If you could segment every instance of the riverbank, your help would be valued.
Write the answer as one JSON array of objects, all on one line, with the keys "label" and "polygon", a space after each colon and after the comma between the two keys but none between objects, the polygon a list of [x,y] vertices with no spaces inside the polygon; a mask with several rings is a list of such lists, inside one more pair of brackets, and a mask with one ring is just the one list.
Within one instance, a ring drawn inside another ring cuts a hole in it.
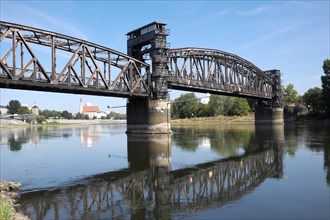
[{"label": "riverbank", "polygon": [[[70,125],[85,125],[108,124],[121,124],[126,123],[126,120],[97,119],[95,120],[76,120],[54,119],[48,119],[45,123],[41,124],[31,124],[17,120],[0,119],[0,127],[6,127],[29,126],[47,126]],[[246,116],[220,116],[204,117],[200,117],[177,119],[171,119],[169,123],[176,124],[202,123],[209,123],[232,124],[254,124],[255,120],[255,116],[252,113]],[[305,116],[300,116],[299,118],[292,120],[286,120],[286,122],[295,123],[330,123],[330,118],[321,117]]]},{"label": "riverbank", "polygon": [[0,119],[0,127],[8,127],[27,126],[47,126],[66,125],[84,125],[103,124],[117,124],[126,123],[126,120],[116,120],[106,119],[86,120],[75,120],[55,119],[50,119],[41,124],[30,124],[19,120],[5,119]]},{"label": "riverbank", "polygon": [[15,208],[19,204],[16,204],[16,200],[19,196],[18,192],[20,188],[21,184],[13,182],[9,182],[2,180],[0,180],[0,219],[3,220],[31,220],[28,217],[16,211]]},{"label": "riverbank", "polygon": [[254,114],[250,114],[246,116],[223,116],[203,117],[199,117],[180,119],[171,119],[171,123],[175,124],[190,123],[212,123],[231,124],[254,124],[255,121]]}]

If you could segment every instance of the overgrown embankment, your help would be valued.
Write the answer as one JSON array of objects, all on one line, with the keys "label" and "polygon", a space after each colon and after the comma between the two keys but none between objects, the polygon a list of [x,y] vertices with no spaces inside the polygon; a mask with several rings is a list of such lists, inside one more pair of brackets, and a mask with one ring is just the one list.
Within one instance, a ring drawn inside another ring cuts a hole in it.
[{"label": "overgrown embankment", "polygon": [[179,119],[171,119],[171,123],[213,123],[230,124],[247,123],[251,123],[251,124],[255,122],[254,114],[250,114],[246,116],[223,116],[203,117],[198,117]]},{"label": "overgrown embankment", "polygon": [[19,196],[18,191],[21,185],[22,184],[0,180],[0,220],[27,220],[31,219],[27,217],[20,213],[16,212],[15,207],[19,204],[16,204],[16,200]]}]

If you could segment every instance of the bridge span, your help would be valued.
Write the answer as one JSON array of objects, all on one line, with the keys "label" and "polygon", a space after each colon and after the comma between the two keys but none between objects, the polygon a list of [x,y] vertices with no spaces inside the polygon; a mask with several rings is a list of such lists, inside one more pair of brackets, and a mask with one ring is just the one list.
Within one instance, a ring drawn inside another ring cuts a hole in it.
[{"label": "bridge span", "polygon": [[127,132],[132,133],[170,133],[169,88],[174,89],[252,98],[258,100],[263,103],[256,116],[256,121],[268,123],[283,123],[283,112],[280,93],[281,87],[280,70],[263,71],[252,63],[236,55],[219,50],[198,48],[188,48],[170,49],[166,39],[169,34],[169,30],[165,28],[166,23],[154,22],[132,31],[127,34],[127,55],[109,48],[96,44],[61,34],[26,26],[0,21],[0,43],[1,47],[0,68],[0,88],[7,88],[79,94],[97,95],[128,98],[127,111]]}]

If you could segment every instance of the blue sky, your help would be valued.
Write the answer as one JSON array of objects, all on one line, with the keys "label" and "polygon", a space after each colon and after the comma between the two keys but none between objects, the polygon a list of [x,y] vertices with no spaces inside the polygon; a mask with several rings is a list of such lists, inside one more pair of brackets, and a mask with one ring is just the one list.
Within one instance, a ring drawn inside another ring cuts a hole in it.
[{"label": "blue sky", "polygon": [[[233,53],[253,63],[263,70],[280,69],[283,75],[282,81],[284,85],[292,83],[301,96],[310,88],[321,87],[320,77],[323,73],[322,66],[324,60],[330,58],[330,28],[329,1],[190,1],[81,1],[30,1],[0,0],[0,20],[39,28],[79,38],[111,48],[126,54],[126,33],[153,21],[165,22],[170,30],[170,35],[167,40],[172,48],[193,47],[216,49]],[[125,105],[127,99],[92,96],[26,91],[22,90],[0,89],[0,105],[7,105],[10,100],[17,99],[23,104],[31,105],[35,103],[42,109],[49,109],[63,111],[78,112],[80,97],[84,101],[100,106],[101,110],[107,110],[106,105],[115,106]],[[176,98],[183,92],[171,91],[171,100]],[[114,110],[124,113],[126,108],[119,108]],[[206,94],[196,94],[201,97]]]}]

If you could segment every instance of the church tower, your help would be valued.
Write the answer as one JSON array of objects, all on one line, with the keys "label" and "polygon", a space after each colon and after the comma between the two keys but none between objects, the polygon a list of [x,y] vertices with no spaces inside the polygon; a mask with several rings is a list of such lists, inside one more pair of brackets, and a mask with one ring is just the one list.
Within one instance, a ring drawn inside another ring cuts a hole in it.
[{"label": "church tower", "polygon": [[83,111],[83,105],[82,98],[80,98],[80,105],[79,112],[82,113]]}]

